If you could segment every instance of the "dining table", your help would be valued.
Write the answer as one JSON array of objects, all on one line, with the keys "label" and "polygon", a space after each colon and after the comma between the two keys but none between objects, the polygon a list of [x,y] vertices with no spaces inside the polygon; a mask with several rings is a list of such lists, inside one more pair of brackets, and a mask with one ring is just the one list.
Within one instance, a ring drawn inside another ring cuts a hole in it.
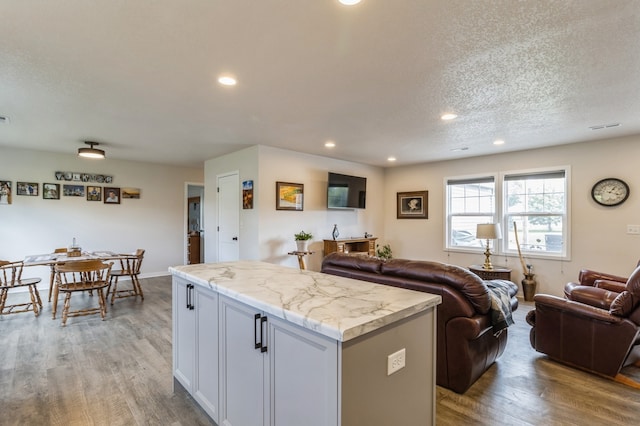
[{"label": "dining table", "polygon": [[[78,253],[62,252],[28,255],[24,257],[23,266],[49,266],[51,269],[51,274],[48,300],[51,302],[54,286],[55,287],[54,273],[56,265],[72,262],[86,260],[101,260],[103,261],[124,259],[128,256],[124,254],[119,254],[112,251],[104,250],[97,251],[83,251]],[[54,300],[52,308],[53,319],[55,318],[57,307],[57,300]]]},{"label": "dining table", "polygon": [[25,256],[24,262],[24,266],[47,266],[74,261],[98,259],[101,260],[115,260],[126,257],[126,255],[119,254],[112,251],[86,251],[77,256],[71,256],[67,253],[53,253],[29,255]]}]

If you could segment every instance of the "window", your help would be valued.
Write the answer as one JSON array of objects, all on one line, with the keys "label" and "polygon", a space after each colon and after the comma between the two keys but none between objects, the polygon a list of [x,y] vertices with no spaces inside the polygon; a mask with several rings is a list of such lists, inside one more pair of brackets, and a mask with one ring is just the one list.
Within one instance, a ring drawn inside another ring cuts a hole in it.
[{"label": "window", "polygon": [[494,221],[495,209],[495,178],[491,176],[466,179],[451,179],[447,181],[448,210],[447,227],[447,247],[464,248],[479,248],[483,246],[481,241],[476,238],[476,224],[481,223],[490,223]]},{"label": "window", "polygon": [[[447,230],[446,245],[447,249],[465,249],[479,251],[483,251],[485,242],[475,238],[477,223],[501,223],[503,239],[499,241],[500,246],[494,248],[494,252],[517,254],[516,233],[522,252],[528,255],[542,255],[548,257],[568,257],[568,167],[561,168],[521,172],[509,172],[496,176],[485,176],[474,178],[451,178],[446,181],[447,204],[446,215]],[[490,240],[490,246],[497,242]]]},{"label": "window", "polygon": [[531,254],[540,254],[560,256],[566,256],[567,202],[566,170],[558,170],[537,173],[517,174],[505,174],[504,179],[504,210],[505,221],[508,226],[508,238],[504,239],[505,251],[510,252],[517,252],[517,247],[514,230],[514,222],[517,229],[518,239],[522,251]]}]

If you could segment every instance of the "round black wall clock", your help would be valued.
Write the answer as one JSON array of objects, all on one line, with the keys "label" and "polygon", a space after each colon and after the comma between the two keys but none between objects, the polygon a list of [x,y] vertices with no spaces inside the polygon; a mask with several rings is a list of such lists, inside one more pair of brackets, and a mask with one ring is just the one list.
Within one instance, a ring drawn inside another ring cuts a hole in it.
[{"label": "round black wall clock", "polygon": [[596,182],[592,188],[591,194],[594,201],[601,205],[609,207],[620,205],[629,198],[630,190],[626,182],[616,178],[606,178]]}]

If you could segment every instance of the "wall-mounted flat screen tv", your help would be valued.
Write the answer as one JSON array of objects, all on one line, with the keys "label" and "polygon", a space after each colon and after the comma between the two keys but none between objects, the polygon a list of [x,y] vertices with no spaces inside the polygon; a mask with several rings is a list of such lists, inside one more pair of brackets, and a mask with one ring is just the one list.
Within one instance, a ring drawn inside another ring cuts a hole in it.
[{"label": "wall-mounted flat screen tv", "polygon": [[329,172],[328,177],[327,206],[329,208],[364,209],[366,205],[366,178],[347,175]]}]

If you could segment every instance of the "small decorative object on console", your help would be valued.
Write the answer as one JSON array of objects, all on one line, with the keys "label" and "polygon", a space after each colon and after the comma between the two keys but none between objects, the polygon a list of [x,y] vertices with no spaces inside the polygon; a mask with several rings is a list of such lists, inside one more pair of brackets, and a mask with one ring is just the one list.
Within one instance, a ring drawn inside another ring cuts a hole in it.
[{"label": "small decorative object on console", "polygon": [[339,231],[337,227],[337,224],[334,224],[334,227],[332,232],[332,236],[335,241],[337,239],[339,235]]}]

